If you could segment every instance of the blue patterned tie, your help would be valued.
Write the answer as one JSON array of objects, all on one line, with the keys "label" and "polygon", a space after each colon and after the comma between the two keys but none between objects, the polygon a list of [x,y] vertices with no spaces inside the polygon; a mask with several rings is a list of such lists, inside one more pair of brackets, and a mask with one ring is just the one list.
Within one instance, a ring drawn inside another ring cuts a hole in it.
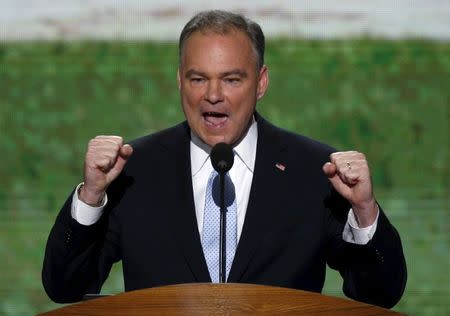
[{"label": "blue patterned tie", "polygon": [[[219,261],[220,235],[220,192],[219,175],[214,169],[209,178],[206,190],[204,216],[202,235],[201,241],[210,276],[213,283],[219,283]],[[237,240],[237,211],[235,193],[235,188],[227,172],[225,176],[225,206],[227,210],[226,217],[226,278],[227,280],[236,250]]]}]

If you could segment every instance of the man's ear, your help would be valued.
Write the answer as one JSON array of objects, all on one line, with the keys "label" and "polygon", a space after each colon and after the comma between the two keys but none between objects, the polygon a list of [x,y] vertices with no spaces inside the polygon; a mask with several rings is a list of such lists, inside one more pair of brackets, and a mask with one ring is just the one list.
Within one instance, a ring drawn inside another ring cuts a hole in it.
[{"label": "man's ear", "polygon": [[264,96],[269,84],[269,76],[268,67],[265,65],[263,65],[260,70],[259,72],[259,76],[257,90],[257,100],[259,100]]},{"label": "man's ear", "polygon": [[178,68],[177,71],[177,82],[178,88],[180,91],[181,87],[181,83],[180,72],[180,68]]}]

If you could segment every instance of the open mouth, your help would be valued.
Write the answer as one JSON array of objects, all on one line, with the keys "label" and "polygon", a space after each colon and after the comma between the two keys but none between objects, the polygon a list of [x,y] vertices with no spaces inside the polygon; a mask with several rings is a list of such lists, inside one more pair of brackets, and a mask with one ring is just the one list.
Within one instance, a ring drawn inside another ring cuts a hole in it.
[{"label": "open mouth", "polygon": [[203,115],[204,120],[209,124],[215,126],[215,127],[219,127],[224,124],[227,120],[228,119],[228,115],[224,113],[216,112],[204,112]]}]

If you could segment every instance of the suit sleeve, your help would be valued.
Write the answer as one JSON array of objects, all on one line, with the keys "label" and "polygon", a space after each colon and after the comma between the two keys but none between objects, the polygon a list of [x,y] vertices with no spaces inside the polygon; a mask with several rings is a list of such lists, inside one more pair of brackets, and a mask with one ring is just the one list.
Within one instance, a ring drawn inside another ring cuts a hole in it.
[{"label": "suit sleeve", "polygon": [[42,273],[43,285],[49,297],[57,303],[66,303],[80,301],[86,293],[99,293],[102,285],[108,275],[113,263],[120,259],[118,234],[114,224],[114,217],[110,214],[106,214],[107,210],[100,220],[96,224],[89,226],[82,225],[72,218],[71,214],[72,194],[71,194],[60,211],[48,239],[46,247]]},{"label": "suit sleeve", "polygon": [[327,261],[330,267],[339,271],[344,280],[343,291],[349,297],[356,300],[388,308],[392,307],[400,300],[406,284],[407,274],[405,261],[400,238],[396,230],[389,221],[381,208],[378,220],[377,229],[371,241],[365,245],[359,245],[346,242],[342,239],[343,224],[345,216],[336,214],[347,214],[348,207],[341,203],[336,209],[332,209],[327,217],[328,236]]}]

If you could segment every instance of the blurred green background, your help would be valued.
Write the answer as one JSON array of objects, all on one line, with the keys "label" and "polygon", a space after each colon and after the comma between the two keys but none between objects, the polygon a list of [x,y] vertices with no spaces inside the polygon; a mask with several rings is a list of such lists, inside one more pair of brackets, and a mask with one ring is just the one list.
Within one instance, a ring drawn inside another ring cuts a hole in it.
[{"label": "blurred green background", "polygon": [[[394,41],[358,39],[345,41],[281,40],[268,42],[266,60],[270,70],[270,89],[258,108],[265,117],[284,128],[312,137],[343,150],[355,149],[366,153],[372,167],[376,195],[402,237],[409,273],[407,288],[403,298],[394,309],[412,315],[450,315],[450,194],[449,175],[450,43],[414,40]],[[0,44],[0,257],[0,315],[27,315],[57,308],[47,297],[41,285],[40,272],[46,239],[59,208],[75,185],[82,181],[82,167],[87,141],[98,134],[116,134],[130,139],[168,127],[183,119],[176,85],[177,49],[175,44],[144,42],[29,42]],[[124,291],[120,266],[116,267],[103,289],[104,294]],[[342,296],[340,278],[336,272],[329,270],[324,294]]]}]

